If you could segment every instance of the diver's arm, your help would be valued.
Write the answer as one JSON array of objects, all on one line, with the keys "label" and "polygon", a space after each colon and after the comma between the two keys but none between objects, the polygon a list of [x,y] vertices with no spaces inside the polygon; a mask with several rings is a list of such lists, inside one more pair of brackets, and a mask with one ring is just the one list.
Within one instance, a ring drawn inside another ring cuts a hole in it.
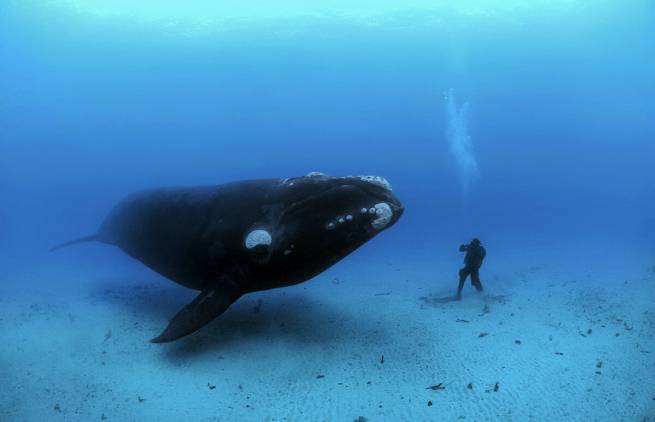
[{"label": "diver's arm", "polygon": [[459,250],[460,252],[464,252],[468,251],[468,245],[462,244],[461,246],[460,244]]}]

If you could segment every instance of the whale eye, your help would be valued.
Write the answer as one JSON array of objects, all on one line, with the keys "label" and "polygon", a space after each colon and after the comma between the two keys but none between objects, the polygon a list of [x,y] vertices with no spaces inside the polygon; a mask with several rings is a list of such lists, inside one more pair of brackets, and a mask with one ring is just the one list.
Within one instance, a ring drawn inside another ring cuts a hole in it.
[{"label": "whale eye", "polygon": [[379,203],[374,206],[374,214],[376,217],[371,223],[373,227],[377,230],[381,230],[387,226],[393,217],[393,213],[391,207],[386,203]]},{"label": "whale eye", "polygon": [[265,230],[258,229],[252,231],[246,236],[245,241],[245,245],[247,249],[252,249],[258,246],[269,246],[272,242],[272,238],[269,232]]}]

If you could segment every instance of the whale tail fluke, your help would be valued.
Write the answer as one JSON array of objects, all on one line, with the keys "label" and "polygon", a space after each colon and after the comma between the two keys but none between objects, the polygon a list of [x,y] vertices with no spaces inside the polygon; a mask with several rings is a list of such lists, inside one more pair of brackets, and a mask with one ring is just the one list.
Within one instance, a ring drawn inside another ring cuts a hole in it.
[{"label": "whale tail fluke", "polygon": [[52,252],[65,247],[76,244],[85,242],[98,241],[100,240],[100,237],[96,234],[92,235],[91,235],[79,238],[72,240],[66,242],[55,246],[50,249],[50,252]]}]

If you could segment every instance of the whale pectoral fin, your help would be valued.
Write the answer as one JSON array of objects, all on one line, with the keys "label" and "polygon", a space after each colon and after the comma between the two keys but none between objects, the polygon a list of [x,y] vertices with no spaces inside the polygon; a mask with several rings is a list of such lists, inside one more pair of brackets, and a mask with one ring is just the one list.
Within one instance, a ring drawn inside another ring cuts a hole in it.
[{"label": "whale pectoral fin", "polygon": [[196,331],[224,312],[233,303],[242,295],[242,291],[231,283],[223,283],[204,290],[191,302],[179,311],[169,323],[166,329],[158,336],[150,340],[152,343],[163,343],[173,341],[192,333]]}]

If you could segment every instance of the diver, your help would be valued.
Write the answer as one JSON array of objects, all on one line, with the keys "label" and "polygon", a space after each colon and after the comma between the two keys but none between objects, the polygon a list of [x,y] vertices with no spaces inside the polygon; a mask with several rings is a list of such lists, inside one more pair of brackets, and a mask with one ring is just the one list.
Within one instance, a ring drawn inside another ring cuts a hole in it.
[{"label": "diver", "polygon": [[480,293],[483,289],[479,276],[479,270],[486,255],[486,251],[479,239],[475,238],[468,244],[460,245],[459,250],[461,252],[466,252],[464,260],[465,265],[459,272],[459,284],[456,296],[456,300],[461,300],[461,294],[466,278],[470,276],[472,284]]}]

